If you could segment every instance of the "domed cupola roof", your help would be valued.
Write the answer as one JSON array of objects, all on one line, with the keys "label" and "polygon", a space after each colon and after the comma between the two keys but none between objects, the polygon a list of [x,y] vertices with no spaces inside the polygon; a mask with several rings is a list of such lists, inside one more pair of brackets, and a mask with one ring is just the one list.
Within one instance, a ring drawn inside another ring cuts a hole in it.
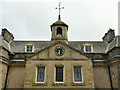
[{"label": "domed cupola roof", "polygon": [[66,26],[68,29],[68,25],[65,23],[61,21],[60,16],[59,14],[58,20],[59,21],[57,21],[51,25],[51,27],[54,26]]}]

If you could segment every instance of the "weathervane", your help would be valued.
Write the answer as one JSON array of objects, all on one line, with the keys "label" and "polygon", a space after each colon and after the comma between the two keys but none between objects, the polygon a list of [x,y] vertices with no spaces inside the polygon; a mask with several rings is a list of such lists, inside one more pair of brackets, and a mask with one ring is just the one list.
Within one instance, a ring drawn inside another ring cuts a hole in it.
[{"label": "weathervane", "polygon": [[59,7],[54,8],[57,9],[59,9],[59,21],[60,19],[60,13],[61,9],[64,9],[64,7],[60,7],[61,3],[61,1],[58,6]]}]

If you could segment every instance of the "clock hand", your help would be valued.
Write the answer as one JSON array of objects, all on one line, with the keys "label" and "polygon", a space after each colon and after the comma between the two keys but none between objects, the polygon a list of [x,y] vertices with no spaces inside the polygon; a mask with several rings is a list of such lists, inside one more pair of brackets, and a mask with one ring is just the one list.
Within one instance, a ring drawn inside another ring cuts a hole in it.
[{"label": "clock hand", "polygon": [[60,55],[60,51],[59,49],[58,55]]}]

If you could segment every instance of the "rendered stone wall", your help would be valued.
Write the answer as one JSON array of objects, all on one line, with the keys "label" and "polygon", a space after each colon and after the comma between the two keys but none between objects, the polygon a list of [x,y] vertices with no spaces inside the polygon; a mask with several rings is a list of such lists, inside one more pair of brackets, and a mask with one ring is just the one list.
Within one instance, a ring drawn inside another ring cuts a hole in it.
[{"label": "rendered stone wall", "polygon": [[118,88],[118,83],[119,85],[118,80],[119,80],[118,75],[118,68],[119,66],[118,65],[120,62],[117,62],[113,63],[110,65],[111,75],[113,86],[113,88]]},{"label": "rendered stone wall", "polygon": [[95,88],[111,88],[110,85],[109,73],[108,72],[107,66],[103,66],[95,65],[93,68],[94,74],[94,78]]},{"label": "rendered stone wall", "polygon": [[9,77],[7,87],[8,88],[23,88],[24,80],[25,74],[25,70],[24,72],[25,66],[23,65],[12,65],[10,66]]},{"label": "rendered stone wall", "polygon": [[[5,85],[6,75],[7,74],[8,60],[9,60],[9,55],[8,55],[8,52],[5,49],[1,48],[1,52],[3,52],[1,53],[1,61],[0,62],[2,65],[1,65],[2,69],[1,69],[2,71],[1,72],[2,72],[2,88],[4,88]],[[2,57],[2,56],[4,56]],[[5,57],[3,58],[3,57]]]},{"label": "rendered stone wall", "polygon": [[[26,88],[94,88],[94,82],[93,71],[92,64],[91,60],[76,60],[78,61],[72,60],[63,60],[65,61],[61,60],[57,61],[58,60],[42,60],[44,61],[36,60],[28,60],[26,64],[26,66],[25,73],[26,71],[24,86]],[[38,65],[44,65],[46,67],[45,78],[45,83],[41,84],[42,83],[37,83],[35,82],[36,78],[36,66],[40,66]],[[78,84],[74,83],[73,82],[73,67],[74,65],[78,65],[82,66],[82,70],[83,82]],[[64,77],[64,83],[60,84],[55,83],[55,66],[57,65],[63,65],[64,67],[64,74],[63,79]]]},{"label": "rendered stone wall", "polygon": [[7,71],[7,64],[3,63],[2,63],[2,88],[4,88],[5,84],[6,77]]},{"label": "rendered stone wall", "polygon": [[[1,58],[2,54],[2,48],[0,44],[0,90],[2,89],[2,56]],[[1,41],[1,40],[0,39],[0,41]]]}]

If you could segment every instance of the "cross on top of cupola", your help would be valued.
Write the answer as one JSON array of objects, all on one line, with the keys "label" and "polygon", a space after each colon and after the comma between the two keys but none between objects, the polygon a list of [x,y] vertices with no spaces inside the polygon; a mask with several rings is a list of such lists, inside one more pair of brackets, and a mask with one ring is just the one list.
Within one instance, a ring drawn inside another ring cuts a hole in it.
[{"label": "cross on top of cupola", "polygon": [[64,7],[60,7],[61,3],[61,1],[58,6],[59,7],[54,8],[59,10],[59,13],[58,20],[61,20],[60,15],[61,9],[64,9]]},{"label": "cross on top of cupola", "polygon": [[[68,30],[68,25],[62,21],[61,20],[60,13],[61,9],[64,9],[64,7],[59,6],[61,5],[61,1],[58,6],[58,7],[55,8],[59,10],[59,13],[58,20],[51,25],[51,27],[54,26],[66,26]],[[51,30],[52,32],[52,29]]]}]

